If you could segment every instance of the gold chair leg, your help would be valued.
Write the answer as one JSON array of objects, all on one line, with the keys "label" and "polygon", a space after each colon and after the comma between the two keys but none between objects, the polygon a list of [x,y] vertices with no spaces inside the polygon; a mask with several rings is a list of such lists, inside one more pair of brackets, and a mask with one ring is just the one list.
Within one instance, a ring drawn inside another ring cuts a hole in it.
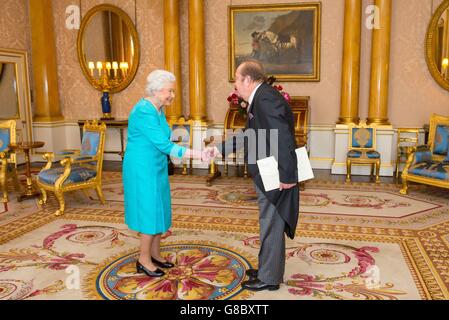
[{"label": "gold chair leg", "polygon": [[188,174],[187,169],[187,164],[185,163],[183,163],[183,168],[182,175],[187,175]]},{"label": "gold chair leg", "polygon": [[381,164],[380,161],[377,161],[376,164],[376,183],[380,183],[380,168]]},{"label": "gold chair leg", "polygon": [[101,185],[97,185],[95,189],[98,197],[103,205],[105,204],[105,199],[102,191],[102,187]]},{"label": "gold chair leg", "polygon": [[64,214],[65,208],[65,202],[63,194],[63,192],[59,190],[57,190],[56,192],[55,190],[55,195],[59,203],[60,207],[55,213],[56,216],[61,216]]},{"label": "gold chair leg", "polygon": [[216,169],[216,165],[214,160],[213,159],[210,161],[209,170],[209,175],[211,176],[215,175]]},{"label": "gold chair leg", "polygon": [[2,197],[2,201],[0,202],[7,203],[8,201],[7,180],[7,175],[6,177],[7,169],[7,159],[2,157],[0,165],[0,189],[2,192],[3,196]]},{"label": "gold chair leg", "polygon": [[399,165],[400,157],[398,156],[396,160],[395,172],[395,176],[397,180],[399,177]]},{"label": "gold chair leg", "polygon": [[42,198],[40,199],[38,203],[41,205],[45,205],[47,202],[47,193],[45,189],[41,188],[39,188],[42,195]]},{"label": "gold chair leg", "polygon": [[347,163],[347,171],[346,182],[351,182],[351,160],[348,159],[346,165]]},{"label": "gold chair leg", "polygon": [[217,178],[221,176],[221,172],[217,169],[217,165],[216,165],[214,160],[211,160],[210,165],[209,171],[209,175],[206,180],[206,184],[207,186],[211,186],[213,181]]},{"label": "gold chair leg", "polygon": [[2,191],[2,195],[3,193],[1,201],[3,203],[8,203],[9,199],[8,197],[8,193],[6,189],[7,188],[5,183],[2,183],[1,189]]},{"label": "gold chair leg", "polygon": [[408,193],[408,186],[407,179],[404,177],[402,177],[402,189],[400,190],[400,194],[405,195],[409,194]]},{"label": "gold chair leg", "polygon": [[371,171],[370,176],[373,176],[374,178],[375,170],[375,166],[376,166],[374,162],[372,165],[371,163]]}]

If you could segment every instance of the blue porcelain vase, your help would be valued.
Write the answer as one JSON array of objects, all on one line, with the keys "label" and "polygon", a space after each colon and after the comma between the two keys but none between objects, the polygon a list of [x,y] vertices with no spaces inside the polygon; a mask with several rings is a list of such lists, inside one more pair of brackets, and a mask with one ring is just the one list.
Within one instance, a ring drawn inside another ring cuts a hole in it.
[{"label": "blue porcelain vase", "polygon": [[110,114],[111,112],[111,106],[109,98],[109,93],[107,92],[103,92],[103,95],[101,99],[102,110],[103,114]]}]

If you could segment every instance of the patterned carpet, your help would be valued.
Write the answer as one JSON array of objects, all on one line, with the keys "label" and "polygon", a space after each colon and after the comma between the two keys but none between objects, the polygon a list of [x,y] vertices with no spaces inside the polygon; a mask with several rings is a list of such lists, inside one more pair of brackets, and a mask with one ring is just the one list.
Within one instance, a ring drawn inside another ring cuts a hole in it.
[{"label": "patterned carpet", "polygon": [[375,185],[367,183],[342,184],[318,181],[309,182],[305,191],[301,192],[301,215],[295,240],[287,240],[286,275],[279,291],[252,292],[240,289],[246,268],[256,268],[259,243],[257,202],[251,180],[239,178],[222,178],[211,187],[205,187],[205,177],[179,176],[171,177],[173,212],[173,228],[164,236],[163,255],[177,265],[162,278],[152,278],[136,274],[134,266],[138,247],[138,236],[123,224],[123,193],[120,173],[105,172],[104,177],[104,190],[107,203],[103,207],[91,191],[89,199],[81,192],[68,193],[66,215],[58,218],[52,214],[57,207],[55,198],[51,194],[47,206],[40,207],[34,199],[19,204],[13,200],[0,210],[0,299],[281,299],[285,300],[310,299],[449,299],[449,197],[446,190],[413,185],[408,196],[398,194],[399,186],[392,184]]}]

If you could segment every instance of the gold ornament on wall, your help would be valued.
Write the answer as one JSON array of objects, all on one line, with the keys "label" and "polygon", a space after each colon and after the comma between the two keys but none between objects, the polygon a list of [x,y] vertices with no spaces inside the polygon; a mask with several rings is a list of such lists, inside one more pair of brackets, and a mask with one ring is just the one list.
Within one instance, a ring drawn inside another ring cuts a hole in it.
[{"label": "gold ornament on wall", "polygon": [[449,62],[449,0],[444,0],[436,10],[430,22],[427,33],[425,51],[426,61],[430,72],[432,76],[441,87],[449,91],[449,68],[448,70]]}]

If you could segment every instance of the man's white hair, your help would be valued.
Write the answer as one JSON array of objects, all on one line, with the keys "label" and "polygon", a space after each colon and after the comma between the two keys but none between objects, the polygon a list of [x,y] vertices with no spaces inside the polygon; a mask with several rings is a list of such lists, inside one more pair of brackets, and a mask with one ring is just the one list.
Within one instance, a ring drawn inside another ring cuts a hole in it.
[{"label": "man's white hair", "polygon": [[173,73],[170,72],[165,70],[154,70],[148,75],[147,79],[146,90],[146,94],[151,97],[153,97],[155,93],[161,90],[168,84],[176,81],[176,78]]}]

